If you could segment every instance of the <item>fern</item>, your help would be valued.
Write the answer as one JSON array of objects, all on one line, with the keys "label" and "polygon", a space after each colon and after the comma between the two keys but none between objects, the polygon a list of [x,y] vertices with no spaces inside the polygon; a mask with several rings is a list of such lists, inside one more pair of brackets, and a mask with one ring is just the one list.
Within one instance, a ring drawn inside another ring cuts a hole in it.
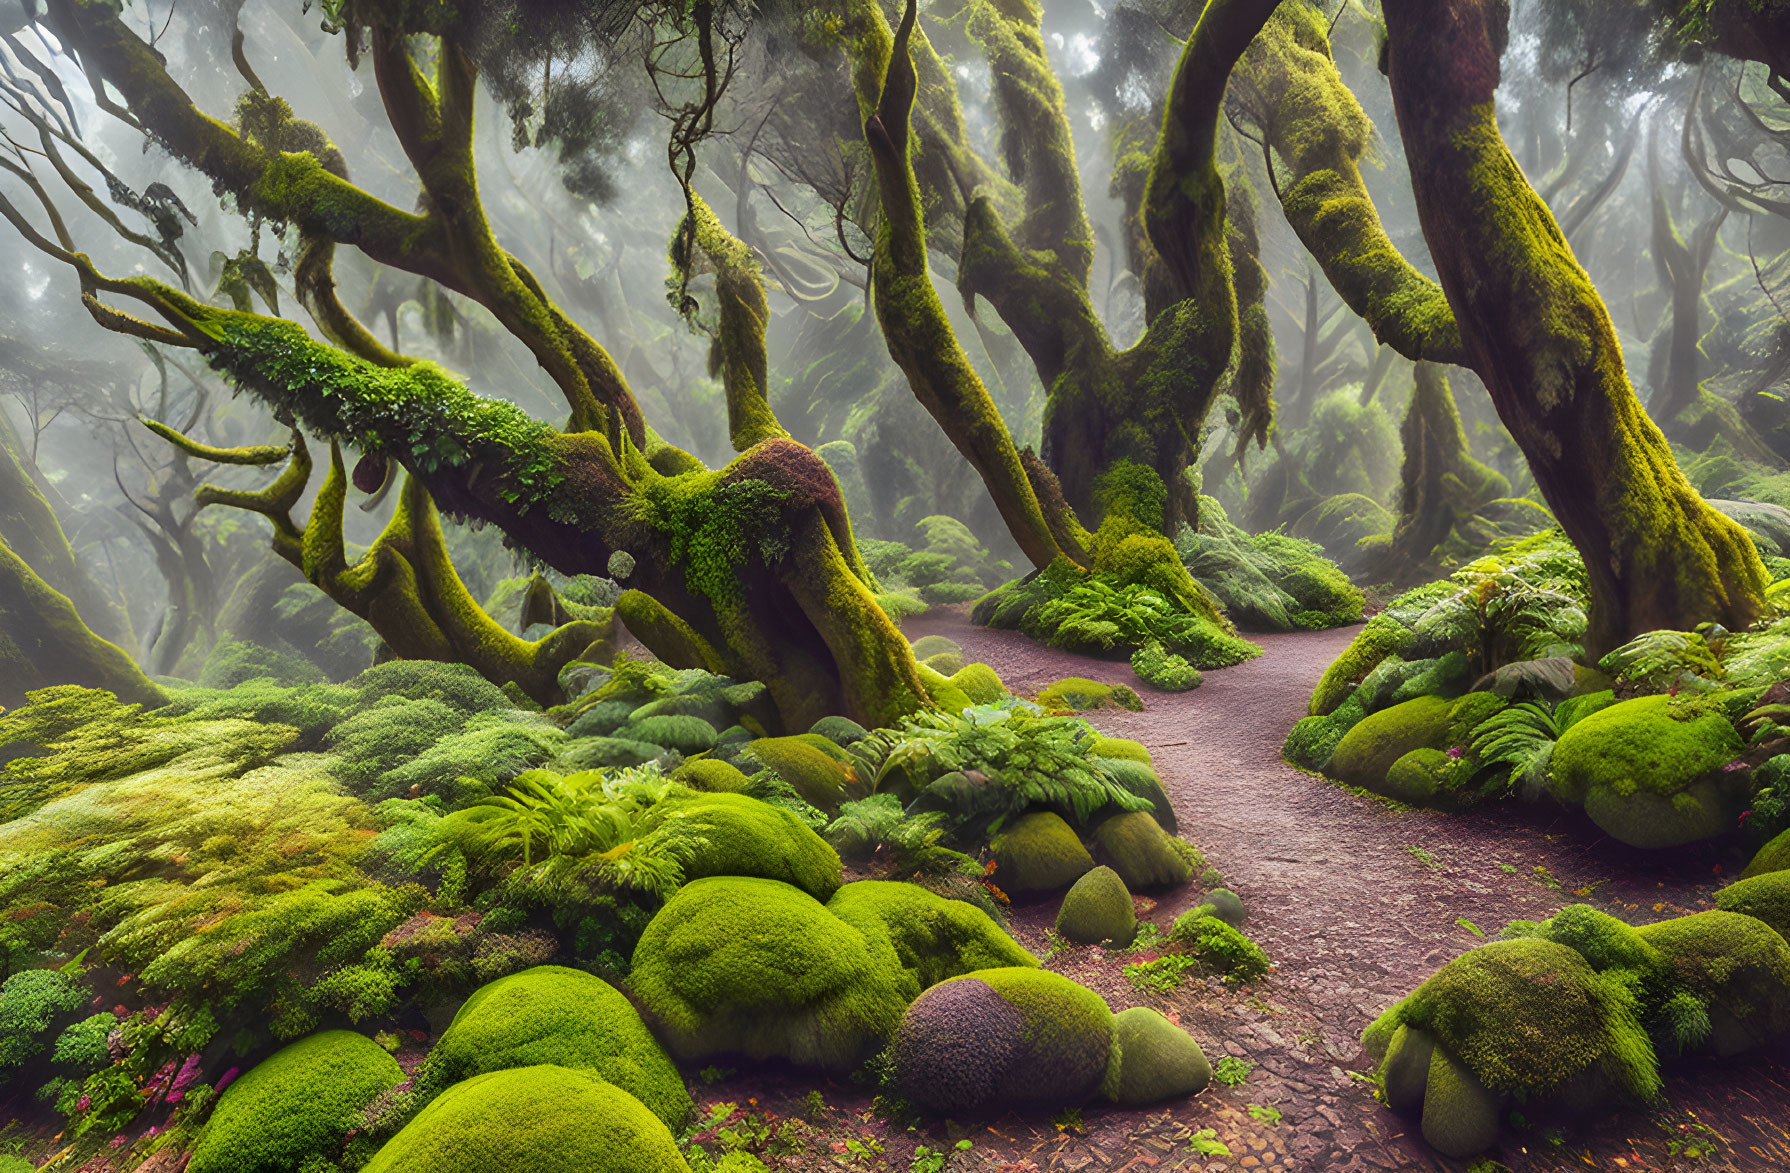
[{"label": "fern", "polygon": [[877,766],[877,786],[899,772],[934,779],[958,772],[986,782],[953,788],[933,786],[926,795],[959,817],[992,816],[996,821],[1032,806],[1062,809],[1084,822],[1108,804],[1123,810],[1149,810],[1153,804],[1128,792],[1112,774],[1089,756],[1088,745],[1094,730],[1079,718],[1042,715],[1015,707],[970,706],[958,714],[928,712],[905,718],[898,728],[878,731],[853,747]]},{"label": "fern", "polygon": [[1598,666],[1616,679],[1618,687],[1631,692],[1708,691],[1717,688],[1726,675],[1720,660],[1703,635],[1696,632],[1662,630],[1644,633],[1606,655]]},{"label": "fern", "polygon": [[1489,717],[1473,730],[1470,745],[1470,753],[1482,766],[1496,770],[1506,785],[1528,799],[1538,798],[1545,787],[1548,766],[1561,731],[1549,710],[1538,704],[1522,701]]},{"label": "fern", "polygon": [[880,794],[842,804],[839,815],[826,827],[825,837],[844,857],[861,859],[885,852],[894,871],[904,873],[916,871],[933,875],[980,875],[983,869],[970,857],[941,845],[947,817],[941,812],[906,813],[895,795]]},{"label": "fern", "polygon": [[442,848],[455,847],[476,865],[505,873],[507,883],[534,892],[557,904],[585,900],[607,891],[637,891],[663,897],[682,884],[684,867],[704,842],[701,827],[662,805],[674,785],[650,767],[625,771],[589,771],[562,776],[543,769],[519,775],[506,794],[442,817],[437,829]]}]

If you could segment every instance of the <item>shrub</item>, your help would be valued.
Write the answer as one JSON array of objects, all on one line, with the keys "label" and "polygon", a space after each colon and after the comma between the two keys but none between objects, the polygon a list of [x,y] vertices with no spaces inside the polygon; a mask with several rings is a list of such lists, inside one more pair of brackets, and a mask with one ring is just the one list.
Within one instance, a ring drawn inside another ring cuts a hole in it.
[{"label": "shrub", "polygon": [[429,1056],[417,1081],[419,1091],[430,1095],[471,1077],[494,1071],[548,1064],[590,1071],[634,1096],[669,1127],[679,1127],[691,1111],[691,1101],[680,1075],[626,997],[604,981],[582,971],[542,965],[482,986],[465,1001]]},{"label": "shrub", "polygon": [[1139,648],[1132,656],[1130,661],[1135,674],[1146,683],[1163,691],[1180,692],[1197,688],[1202,682],[1201,674],[1183,657],[1167,651],[1159,644],[1152,643]]},{"label": "shrub", "polygon": [[531,1173],[688,1173],[674,1137],[663,1123],[634,1098],[589,1071],[544,1065],[503,1070],[473,1077],[446,1090],[380,1149],[365,1168],[365,1173],[487,1173],[491,1170],[527,1170]]},{"label": "shrub", "polygon": [[1170,931],[1169,941],[1181,945],[1215,971],[1244,981],[1253,980],[1266,974],[1271,969],[1271,963],[1265,952],[1247,936],[1215,914],[1214,906],[1202,905],[1177,918]]},{"label": "shrub", "polygon": [[22,1067],[37,1057],[48,1043],[48,1033],[58,1018],[82,1008],[89,998],[83,985],[63,972],[52,970],[27,970],[10,976],[0,987],[0,1084],[4,1084]]},{"label": "shrub", "polygon": [[285,1173],[315,1159],[330,1160],[338,1153],[346,1133],[358,1123],[363,1109],[405,1077],[393,1058],[365,1036],[351,1031],[326,1031],[295,1042],[274,1053],[224,1089],[194,1151],[190,1173]]}]

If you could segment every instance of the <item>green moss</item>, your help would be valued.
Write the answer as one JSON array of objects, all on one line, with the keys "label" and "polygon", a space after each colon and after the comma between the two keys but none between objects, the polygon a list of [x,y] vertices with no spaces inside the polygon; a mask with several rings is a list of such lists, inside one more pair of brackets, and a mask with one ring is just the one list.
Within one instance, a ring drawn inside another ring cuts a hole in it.
[{"label": "green moss", "polygon": [[856,770],[842,752],[835,756],[807,739],[811,734],[755,739],[747,747],[752,757],[774,772],[808,802],[827,813],[836,812],[841,802],[858,795],[859,781]]},{"label": "green moss", "polygon": [[1167,651],[1157,644],[1149,644],[1132,654],[1131,661],[1134,672],[1148,684],[1163,691],[1180,692],[1197,688],[1202,681],[1201,674],[1185,658]]},{"label": "green moss", "polygon": [[1393,1034],[1383,1056],[1379,1071],[1383,1098],[1387,1106],[1398,1112],[1411,1112],[1421,1108],[1426,1093],[1430,1068],[1435,1047],[1433,1037],[1426,1032],[1400,1024]]},{"label": "green moss", "polygon": [[365,1173],[485,1173],[499,1169],[547,1173],[689,1173],[674,1138],[665,1125],[634,1098],[589,1071],[537,1065],[493,1072],[456,1084],[426,1108],[375,1155]]},{"label": "green moss", "polygon": [[1781,832],[1761,847],[1740,875],[1743,880],[1775,872],[1790,870],[1790,830]]},{"label": "green moss", "polygon": [[940,635],[927,635],[912,643],[915,657],[922,661],[941,654],[955,654],[960,656],[964,653],[961,645],[947,637]]},{"label": "green moss", "polygon": [[1096,867],[1077,880],[1064,897],[1055,922],[1056,931],[1066,939],[1079,944],[1100,944],[1109,942],[1119,947],[1128,946],[1138,930],[1133,900],[1124,882],[1112,868]]},{"label": "green moss", "polygon": [[1731,828],[1742,798],[1733,779],[1725,776],[1720,769],[1739,754],[1743,746],[1730,721],[1718,712],[1699,712],[1668,696],[1638,698],[1613,704],[1577,721],[1560,739],[1551,758],[1550,789],[1564,801],[1582,803],[1597,824],[1622,841],[1638,847],[1668,847],[1723,833]]},{"label": "green moss", "polygon": [[1496,942],[1479,947],[1448,963],[1371,1026],[1363,1039],[1370,1052],[1384,1054],[1399,1025],[1426,1031],[1489,1089],[1531,1095],[1547,1093],[1594,1066],[1644,1099],[1658,1092],[1657,1062],[1647,1036],[1636,1020],[1633,997],[1625,985],[1604,978],[1574,949],[1548,941],[1528,939]]},{"label": "green moss", "polygon": [[1452,809],[1468,804],[1477,796],[1462,792],[1462,786],[1473,770],[1469,759],[1451,757],[1443,750],[1422,747],[1404,754],[1395,761],[1380,784],[1368,789],[1408,805]]},{"label": "green moss", "polygon": [[49,1043],[48,1032],[56,1019],[81,1008],[88,1000],[85,988],[73,978],[56,970],[35,969],[12,974],[0,987],[0,1085],[10,1079],[16,1071],[36,1057]]},{"label": "green moss", "polygon": [[888,939],[850,925],[801,890],[770,879],[714,877],[687,883],[658,913],[642,935],[634,953],[630,984],[673,1053],[686,1060],[733,1053],[759,1059],[778,1057],[805,1064],[843,1070],[851,1067],[894,1031],[906,1001],[901,990],[906,973]]},{"label": "green moss", "polygon": [[1426,1084],[1421,1123],[1424,1139],[1442,1155],[1458,1158],[1473,1156],[1492,1146],[1497,1140],[1501,1115],[1501,1099],[1481,1082],[1470,1068],[1441,1046],[1433,1050]]},{"label": "green moss", "polygon": [[1269,972],[1273,965],[1264,950],[1233,925],[1222,919],[1216,906],[1208,904],[1196,907],[1176,919],[1169,934],[1170,941],[1179,944],[1214,970],[1246,981],[1258,978]]},{"label": "green moss", "polygon": [[959,900],[946,899],[910,882],[862,880],[842,886],[827,904],[828,911],[870,936],[880,933],[889,938],[902,965],[912,979],[907,997],[911,998],[941,981],[978,969],[1035,966],[1037,961],[981,909]]},{"label": "green moss", "polygon": [[1455,703],[1440,696],[1420,697],[1367,716],[1340,738],[1324,771],[1342,782],[1379,792],[1395,762],[1414,749],[1446,750],[1456,743],[1450,741]]},{"label": "green moss", "polygon": [[1752,916],[1766,923],[1781,935],[1790,935],[1790,872],[1774,871],[1743,878],[1717,892],[1715,896],[1718,909]]},{"label": "green moss", "polygon": [[701,717],[690,715],[657,715],[633,720],[619,729],[614,736],[622,739],[662,746],[689,755],[705,752],[714,746],[717,735],[716,727]]},{"label": "green moss", "polygon": [[1103,736],[1097,736],[1090,745],[1090,754],[1102,758],[1135,761],[1147,767],[1153,767],[1153,761],[1147,748],[1141,743],[1133,740]]},{"label": "green moss", "polygon": [[1143,709],[1142,703],[1133,690],[1123,685],[1113,685],[1085,678],[1073,677],[1056,682],[1038,693],[1038,703],[1048,709],[1060,711],[1081,711],[1098,709],[1110,706],[1139,711]]},{"label": "green moss", "polygon": [[712,876],[747,876],[783,881],[824,902],[840,888],[841,859],[831,846],[791,811],[740,793],[706,793],[668,798],[669,807],[700,827],[704,845],[694,850],[683,871],[688,879]]},{"label": "green moss", "polygon": [[1733,1054],[1790,1031],[1790,946],[1778,932],[1761,920],[1738,912],[1716,910],[1663,921],[1637,929],[1644,942],[1663,953],[1680,979],[1709,1005],[1714,1032],[1710,1040],[1719,1054]]},{"label": "green moss", "polygon": [[747,776],[731,763],[714,758],[703,757],[684,762],[671,776],[696,790],[714,793],[739,793],[744,791],[749,784]]},{"label": "green moss", "polygon": [[1101,855],[1128,887],[1133,890],[1177,885],[1187,882],[1192,873],[1192,865],[1153,814],[1146,812],[1125,812],[1109,817],[1096,828],[1095,839]]},{"label": "green moss", "polygon": [[1411,632],[1391,616],[1384,613],[1373,617],[1339,657],[1326,670],[1312,695],[1309,712],[1314,716],[1328,715],[1339,707],[1363,678],[1388,656],[1401,653],[1411,643]]},{"label": "green moss", "polygon": [[1366,715],[1365,705],[1352,693],[1345,703],[1328,715],[1305,717],[1295,723],[1282,747],[1282,755],[1285,760],[1306,770],[1323,771],[1328,765],[1340,740]]},{"label": "green moss", "polygon": [[671,562],[683,566],[688,590],[723,606],[736,603],[742,598],[738,568],[755,555],[770,565],[782,561],[793,541],[785,506],[791,501],[791,493],[760,479],[737,475],[730,464],[729,468],[671,477],[648,477],[638,484],[630,506],[634,519],[664,533],[669,538]]},{"label": "green moss", "polygon": [[1005,967],[974,972],[959,980],[982,980],[1022,1015],[1023,1046],[1014,1066],[1007,1072],[1000,1101],[1009,1104],[1048,1103],[1075,1105],[1092,1093],[1103,1083],[1111,1053],[1114,1017],[1101,996],[1060,975],[1042,969]]},{"label": "green moss", "polygon": [[1211,1066],[1195,1039],[1153,1009],[1134,1006],[1115,1015],[1113,1050],[1103,1091],[1113,1102],[1129,1105],[1149,1104],[1199,1094],[1211,1080]]},{"label": "green moss", "polygon": [[996,704],[1008,695],[1006,687],[992,668],[983,663],[968,663],[950,676],[950,684],[963,693],[971,703],[978,705]]},{"label": "green moss", "polygon": [[1061,890],[1095,868],[1094,861],[1073,830],[1060,815],[1049,811],[1034,811],[1021,816],[991,840],[990,849],[997,863],[994,881],[1006,891],[1015,894]]},{"label": "green moss", "polygon": [[397,1062],[370,1039],[355,1032],[338,1030],[318,1033],[282,1048],[226,1088],[199,1139],[189,1166],[195,1173],[284,1173],[315,1159],[330,1160],[337,1155],[346,1132],[359,1125],[363,1108],[405,1078]]},{"label": "green moss", "polygon": [[691,1100],[680,1076],[626,997],[603,980],[581,971],[555,966],[538,966],[482,986],[467,999],[432,1050],[418,1079],[419,1090],[429,1094],[484,1073],[546,1064],[589,1071],[629,1093],[669,1127],[679,1127],[691,1111]]}]

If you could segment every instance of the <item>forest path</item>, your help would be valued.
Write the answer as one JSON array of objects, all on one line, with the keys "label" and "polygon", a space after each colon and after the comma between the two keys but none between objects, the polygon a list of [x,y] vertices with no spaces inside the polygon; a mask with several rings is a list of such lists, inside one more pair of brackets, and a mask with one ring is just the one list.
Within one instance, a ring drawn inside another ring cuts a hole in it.
[{"label": "forest path", "polygon": [[[1145,711],[1103,710],[1086,715],[1098,728],[1148,745],[1186,838],[1197,845],[1245,902],[1248,932],[1278,965],[1275,974],[1240,991],[1191,982],[1167,998],[1136,991],[1120,973],[1124,955],[1069,948],[1049,964],[1103,992],[1114,1006],[1153,1004],[1194,1032],[1214,1061],[1227,1052],[1258,1064],[1242,1087],[1213,1088],[1173,1115],[1175,1128],[1211,1128],[1237,1153],[1237,1162],[1191,1160],[1150,1143],[1171,1122],[1144,1113],[1088,1110],[1086,1137],[1057,1143],[1044,1169],[1126,1169],[1129,1152],[1159,1153],[1163,1168],[1349,1170],[1458,1168],[1415,1140],[1416,1125],[1381,1108],[1354,1072],[1370,1068],[1358,1038],[1370,1021],[1446,961],[1481,942],[1468,922],[1492,937],[1512,919],[1544,919],[1566,903],[1589,902],[1636,923],[1708,909],[1712,891],[1745,862],[1734,846],[1647,855],[1611,842],[1577,812],[1507,802],[1464,815],[1392,808],[1284,764],[1279,748],[1325,668],[1360,629],[1254,637],[1266,650],[1253,662],[1205,674],[1201,688],[1182,694],[1159,693],[1136,681],[1128,666],[1052,650],[1015,633],[974,628],[959,616],[910,619],[906,635],[945,634],[963,646],[967,660],[987,662],[1019,696],[1073,674],[1139,687]],[[1790,1097],[1785,1068],[1764,1057],[1742,1062],[1675,1063],[1666,1070],[1666,1101],[1551,1140],[1538,1129],[1507,1140],[1498,1158],[1511,1169],[1790,1169]],[[1015,932],[1041,954],[1057,900],[1015,909]],[[1148,919],[1164,925],[1196,900],[1196,887],[1162,893]],[[1718,1139],[1711,1156],[1691,1162],[1671,1149]],[[1278,1108],[1282,1120],[1270,1125],[1247,1111],[1249,1105]]]}]

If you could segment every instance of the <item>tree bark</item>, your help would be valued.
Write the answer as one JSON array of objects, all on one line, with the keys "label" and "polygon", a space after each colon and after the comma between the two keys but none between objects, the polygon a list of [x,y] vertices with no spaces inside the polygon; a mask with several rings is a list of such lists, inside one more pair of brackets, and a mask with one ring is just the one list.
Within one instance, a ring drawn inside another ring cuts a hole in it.
[{"label": "tree bark", "polygon": [[1494,101],[1507,34],[1508,5],[1499,0],[1385,0],[1391,87],[1411,170],[1421,223],[1470,360],[1527,459],[1548,504],[1585,560],[1592,594],[1586,652],[1594,658],[1641,632],[1715,621],[1738,631],[1759,615],[1766,576],[1752,541],[1742,529],[1707,506],[1678,469],[1665,438],[1643,410],[1632,389],[1608,312],[1544,203],[1530,186],[1499,135]]}]

